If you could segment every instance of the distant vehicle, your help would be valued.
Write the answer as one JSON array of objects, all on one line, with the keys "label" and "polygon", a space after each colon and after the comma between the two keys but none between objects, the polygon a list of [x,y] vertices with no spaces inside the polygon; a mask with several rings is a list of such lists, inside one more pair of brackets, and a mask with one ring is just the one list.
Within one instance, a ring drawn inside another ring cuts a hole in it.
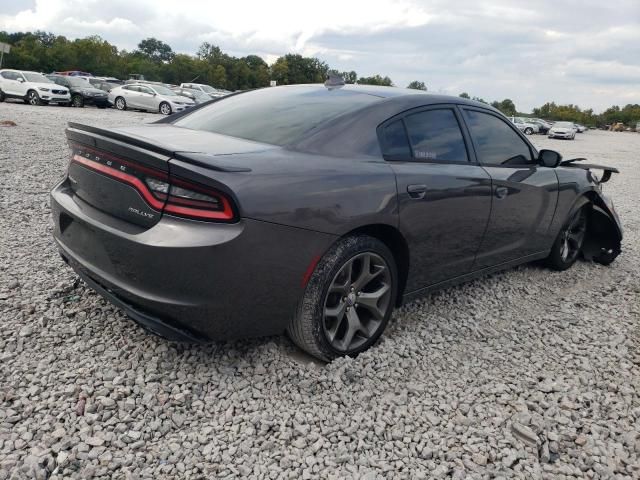
[{"label": "distant vehicle", "polygon": [[109,102],[115,106],[118,110],[125,110],[128,108],[156,112],[166,115],[184,110],[189,107],[194,105],[193,100],[179,95],[170,89],[162,85],[142,84],[127,84],[112,89],[108,94]]},{"label": "distant vehicle", "polygon": [[560,138],[574,140],[577,130],[572,122],[561,121],[554,123],[553,127],[549,130],[548,134],[548,138]]},{"label": "distant vehicle", "polygon": [[90,83],[93,79],[94,79],[116,84],[124,84],[124,81],[114,77],[96,76],[89,78]]},{"label": "distant vehicle", "polygon": [[52,82],[43,75],[36,72],[5,69],[0,70],[0,101],[4,101],[7,98],[12,98],[21,99],[26,103],[33,105],[45,105],[49,103],[57,103],[63,105],[68,104],[71,100],[70,94],[68,88],[60,87]]},{"label": "distant vehicle", "polygon": [[71,105],[80,108],[92,104],[99,108],[103,109],[109,106],[108,98],[106,92],[93,86],[91,83],[84,79],[72,76],[52,75],[47,75],[48,79],[57,84],[68,88],[71,94]]},{"label": "distant vehicle", "polygon": [[143,74],[129,74],[129,80],[145,80],[145,78]]},{"label": "distant vehicle", "polygon": [[616,122],[610,126],[610,130],[613,131],[617,132],[621,132],[625,130],[625,127],[624,123],[620,122]]},{"label": "distant vehicle", "polygon": [[189,98],[194,101],[195,104],[200,104],[212,100],[211,96],[199,90],[192,89],[186,88],[178,87],[171,89],[179,95]]},{"label": "distant vehicle", "polygon": [[539,133],[540,129],[538,125],[529,121],[530,120],[522,117],[510,117],[511,122],[514,123],[517,128],[525,134],[530,135],[535,133]]},{"label": "distant vehicle", "polygon": [[526,119],[531,123],[537,125],[539,129],[539,133],[543,134],[547,134],[547,133],[552,126],[552,124],[544,120],[535,118],[529,118],[531,119]]},{"label": "distant vehicle", "polygon": [[208,95],[212,98],[219,98],[223,96],[228,95],[230,91],[217,89],[205,84],[191,83],[183,83],[179,86],[182,88],[187,88],[191,89],[198,90]]},{"label": "distant vehicle", "polygon": [[97,79],[90,79],[90,82],[93,87],[97,88],[106,92],[108,92],[112,89],[121,86],[121,84],[115,83],[113,83],[109,81]]},{"label": "distant vehicle", "polygon": [[94,76],[90,73],[76,70],[72,70],[72,71],[53,72],[53,74],[65,76],[78,76],[90,77]]},{"label": "distant vehicle", "polygon": [[583,125],[575,123],[576,124],[574,124],[578,133],[584,133],[587,129],[587,127]]}]

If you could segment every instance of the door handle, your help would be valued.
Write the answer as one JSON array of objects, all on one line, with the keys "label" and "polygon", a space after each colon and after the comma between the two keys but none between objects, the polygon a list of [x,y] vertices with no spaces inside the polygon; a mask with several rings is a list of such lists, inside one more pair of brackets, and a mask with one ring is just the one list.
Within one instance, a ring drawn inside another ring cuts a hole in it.
[{"label": "door handle", "polygon": [[506,197],[508,195],[509,191],[507,187],[497,187],[495,190],[495,195],[498,199],[502,199]]},{"label": "door handle", "polygon": [[407,191],[411,199],[421,199],[425,197],[427,189],[426,185],[420,184],[416,184],[412,185],[408,185],[407,187]]}]

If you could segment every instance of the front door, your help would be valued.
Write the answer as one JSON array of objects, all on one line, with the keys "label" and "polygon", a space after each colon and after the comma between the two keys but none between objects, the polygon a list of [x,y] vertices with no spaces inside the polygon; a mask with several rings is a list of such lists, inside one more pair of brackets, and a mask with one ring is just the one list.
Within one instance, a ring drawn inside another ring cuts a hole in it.
[{"label": "front door", "polygon": [[463,116],[475,147],[477,158],[492,178],[492,201],[491,216],[481,248],[474,265],[474,271],[539,253],[548,248],[548,230],[555,211],[558,192],[558,182],[555,170],[538,164],[535,151],[528,142],[515,128],[512,124],[497,114],[488,110],[464,107]]},{"label": "front door", "polygon": [[380,130],[385,156],[396,174],[400,212],[400,230],[408,241],[411,254],[410,267],[406,289],[408,293],[466,274],[470,271],[489,219],[491,203],[491,180],[486,171],[476,164],[468,146],[469,141],[460,129],[460,114],[451,106],[438,106],[411,111],[386,123]]}]

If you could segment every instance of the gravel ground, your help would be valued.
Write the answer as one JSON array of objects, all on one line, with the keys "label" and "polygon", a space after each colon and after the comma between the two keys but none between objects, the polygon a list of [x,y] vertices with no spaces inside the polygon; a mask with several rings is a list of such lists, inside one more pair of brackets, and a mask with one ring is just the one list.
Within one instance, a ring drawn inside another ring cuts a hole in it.
[{"label": "gravel ground", "polygon": [[588,131],[572,142],[533,137],[534,144],[559,149],[567,158],[578,154],[619,167],[622,172],[607,185],[626,228],[623,253],[611,268],[582,262],[562,274],[534,266],[524,266],[434,294],[397,310],[380,344],[355,359],[340,359],[323,366],[300,354],[285,336],[191,348],[150,336],[81,283],[61,261],[52,243],[47,192],[61,175],[69,159],[62,130],[69,120],[110,126],[150,121],[159,116],[142,113],[32,106],[0,103],[0,120],[15,120],[16,127],[0,127],[0,410],[0,480],[17,478],[324,478],[452,478],[456,479],[571,478],[640,478],[640,279],[640,170],[638,166],[639,134]]}]

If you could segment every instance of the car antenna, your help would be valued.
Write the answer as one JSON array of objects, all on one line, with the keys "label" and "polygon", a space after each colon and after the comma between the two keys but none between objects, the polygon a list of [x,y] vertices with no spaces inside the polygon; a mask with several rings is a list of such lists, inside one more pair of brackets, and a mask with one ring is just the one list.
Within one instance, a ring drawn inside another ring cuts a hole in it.
[{"label": "car antenna", "polygon": [[197,75],[196,77],[192,79],[189,83],[193,83],[194,82],[198,79],[200,75]]},{"label": "car antenna", "polygon": [[345,80],[341,75],[333,73],[329,73],[325,82],[324,81],[324,86],[330,90],[341,87],[345,85]]}]

